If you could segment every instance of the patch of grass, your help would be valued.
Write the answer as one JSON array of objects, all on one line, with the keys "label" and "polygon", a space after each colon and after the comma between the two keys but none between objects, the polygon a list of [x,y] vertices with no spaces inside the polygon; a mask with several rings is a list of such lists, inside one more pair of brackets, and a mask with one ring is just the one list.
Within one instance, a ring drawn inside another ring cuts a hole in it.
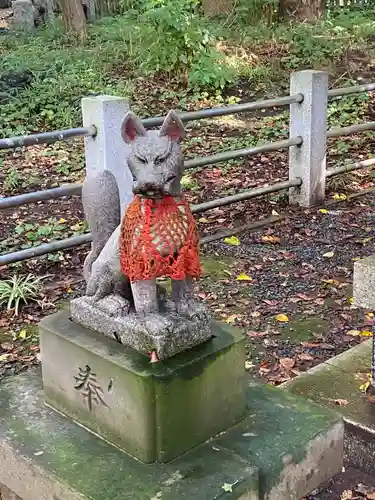
[{"label": "patch of grass", "polygon": [[[88,226],[86,221],[81,221],[69,226],[68,221],[62,218],[58,219],[55,217],[50,217],[46,220],[38,222],[21,222],[16,225],[11,235],[0,243],[0,252],[7,253],[19,249],[25,249],[38,246],[44,243],[65,238],[70,236],[83,234],[88,231]],[[61,252],[44,255],[39,258],[44,258],[50,261],[57,261],[61,260]]]},{"label": "patch of grass", "polygon": [[0,305],[6,304],[6,309],[9,310],[14,309],[14,314],[17,316],[19,312],[19,308],[22,303],[26,304],[30,301],[38,301],[41,291],[41,281],[47,277],[36,277],[30,274],[25,277],[12,276],[12,278],[4,280],[0,280]]}]

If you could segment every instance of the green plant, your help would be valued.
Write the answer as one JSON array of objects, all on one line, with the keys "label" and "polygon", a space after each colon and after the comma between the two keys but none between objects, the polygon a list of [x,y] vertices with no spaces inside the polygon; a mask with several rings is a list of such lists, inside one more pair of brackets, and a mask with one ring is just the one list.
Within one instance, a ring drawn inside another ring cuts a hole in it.
[{"label": "green plant", "polygon": [[18,171],[17,169],[12,167],[8,170],[4,180],[3,187],[5,192],[8,193],[13,191],[17,189],[22,183],[23,176]]},{"label": "green plant", "polygon": [[60,219],[58,220],[54,217],[50,217],[45,224],[39,225],[38,223],[34,223],[18,224],[15,228],[15,232],[19,235],[24,235],[28,241],[34,244],[38,244],[45,239],[60,235],[66,230],[65,219]]},{"label": "green plant", "polygon": [[28,304],[28,301],[38,301],[38,298],[41,292],[41,281],[48,276],[40,277],[35,277],[30,274],[25,277],[21,277],[13,276],[12,278],[5,280],[0,280],[0,304],[6,303],[7,310],[10,310],[14,308],[14,312],[16,316],[18,316],[20,303]]},{"label": "green plant", "polygon": [[198,13],[198,0],[144,0],[141,4],[140,14],[138,18],[138,23],[134,28],[134,38],[132,46],[136,60],[142,70],[147,74],[154,74],[161,71],[172,73],[180,73],[192,88],[208,87],[221,88],[233,80],[233,70],[226,66],[220,53],[214,48],[215,38]]}]

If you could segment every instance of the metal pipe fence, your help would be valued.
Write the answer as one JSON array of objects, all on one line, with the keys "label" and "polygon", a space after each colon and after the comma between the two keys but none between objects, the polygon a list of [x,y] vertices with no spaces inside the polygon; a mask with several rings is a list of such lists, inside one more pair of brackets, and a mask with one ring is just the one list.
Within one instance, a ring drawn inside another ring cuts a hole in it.
[{"label": "metal pipe fence", "polygon": [[50,144],[59,141],[64,141],[72,138],[89,136],[94,137],[97,132],[96,127],[92,125],[88,128],[82,127],[50,132],[45,132],[37,134],[0,139],[0,149],[13,149],[26,146],[41,144]]},{"label": "metal pipe fence", "polygon": [[[306,71],[291,76],[291,95],[283,97],[241,104],[181,113],[180,118],[185,122],[253,111],[259,109],[290,106],[290,138],[253,147],[222,152],[204,157],[187,160],[184,165],[188,169],[202,167],[242,157],[246,157],[261,153],[287,149],[290,151],[289,170],[289,180],[252,189],[192,206],[193,214],[278,191],[289,190],[291,201],[296,201],[305,206],[310,206],[322,200],[322,193],[312,192],[313,186],[322,185],[324,199],[324,179],[345,172],[374,165],[375,161],[371,159],[322,171],[323,159],[316,154],[317,148],[325,154],[326,139],[338,137],[375,129],[375,122],[371,122],[326,130],[326,104],[328,99],[375,90],[375,83],[328,90],[328,78],[322,81],[322,72]],[[109,134],[113,134],[113,126],[108,123],[102,108],[100,117],[90,120],[87,126],[73,129],[49,132],[5,139],[0,139],[0,149],[9,149],[38,144],[48,144],[77,137],[85,137],[86,169],[98,168],[98,164],[90,166],[91,159],[100,156],[103,164],[99,164],[99,168],[112,168],[112,162],[117,162],[115,169],[123,171],[123,165],[118,163],[121,156],[118,143],[114,143],[113,154],[110,148]],[[0,256],[0,266],[32,258],[89,243],[91,239],[91,234],[84,234],[10,253]],[[72,184],[55,188],[0,199],[0,209],[8,209],[31,203],[50,200],[68,196],[81,195],[82,185]],[[150,128],[162,125],[165,117],[152,117],[142,120],[143,125]],[[117,114],[124,111],[124,100],[120,99]],[[214,235],[204,238],[208,241],[215,239]],[[112,112],[111,119],[117,115]],[[311,182],[315,177],[318,182]]]}]

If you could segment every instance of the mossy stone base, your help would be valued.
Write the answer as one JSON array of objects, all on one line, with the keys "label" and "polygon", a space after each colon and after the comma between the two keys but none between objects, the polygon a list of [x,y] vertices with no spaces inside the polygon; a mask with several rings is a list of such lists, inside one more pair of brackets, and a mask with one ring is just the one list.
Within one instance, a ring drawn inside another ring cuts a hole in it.
[{"label": "mossy stone base", "polygon": [[67,311],[61,311],[44,319],[40,325],[43,382],[46,403],[120,448],[146,463],[170,461],[240,421],[246,414],[246,381],[244,365],[244,337],[238,330],[216,323],[213,329],[214,337],[205,343],[162,362],[151,363],[149,358],[71,321]]},{"label": "mossy stone base", "polygon": [[0,386],[0,482],[24,500],[235,500],[299,500],[342,468],[342,423],[337,414],[279,389],[252,382],[246,391],[246,399],[251,409],[247,418],[234,427],[169,463],[148,465],[140,462],[54,411],[45,406],[39,370],[5,379]]},{"label": "mossy stone base", "polygon": [[[295,394],[308,398],[328,408],[333,408],[343,416],[345,424],[345,437],[344,442],[345,462],[370,474],[375,474],[375,405],[361,387],[369,380],[371,362],[372,338],[314,368],[284,385],[287,390]],[[339,407],[336,402],[341,403]]]}]

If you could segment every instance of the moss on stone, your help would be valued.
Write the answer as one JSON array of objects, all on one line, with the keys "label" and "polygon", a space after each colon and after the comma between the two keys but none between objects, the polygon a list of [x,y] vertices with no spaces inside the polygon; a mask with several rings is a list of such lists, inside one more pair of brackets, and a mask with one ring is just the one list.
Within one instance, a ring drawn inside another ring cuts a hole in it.
[{"label": "moss on stone", "polygon": [[234,259],[218,257],[205,256],[201,258],[201,262],[204,272],[204,276],[209,277],[212,279],[217,280],[228,278],[231,274],[230,270],[236,260]]},{"label": "moss on stone", "polygon": [[308,340],[321,333],[325,333],[329,328],[329,322],[326,320],[318,316],[312,316],[306,317],[302,315],[296,315],[287,323],[281,328],[281,333],[278,338],[285,341],[287,340],[294,344],[298,344],[302,341]]}]

